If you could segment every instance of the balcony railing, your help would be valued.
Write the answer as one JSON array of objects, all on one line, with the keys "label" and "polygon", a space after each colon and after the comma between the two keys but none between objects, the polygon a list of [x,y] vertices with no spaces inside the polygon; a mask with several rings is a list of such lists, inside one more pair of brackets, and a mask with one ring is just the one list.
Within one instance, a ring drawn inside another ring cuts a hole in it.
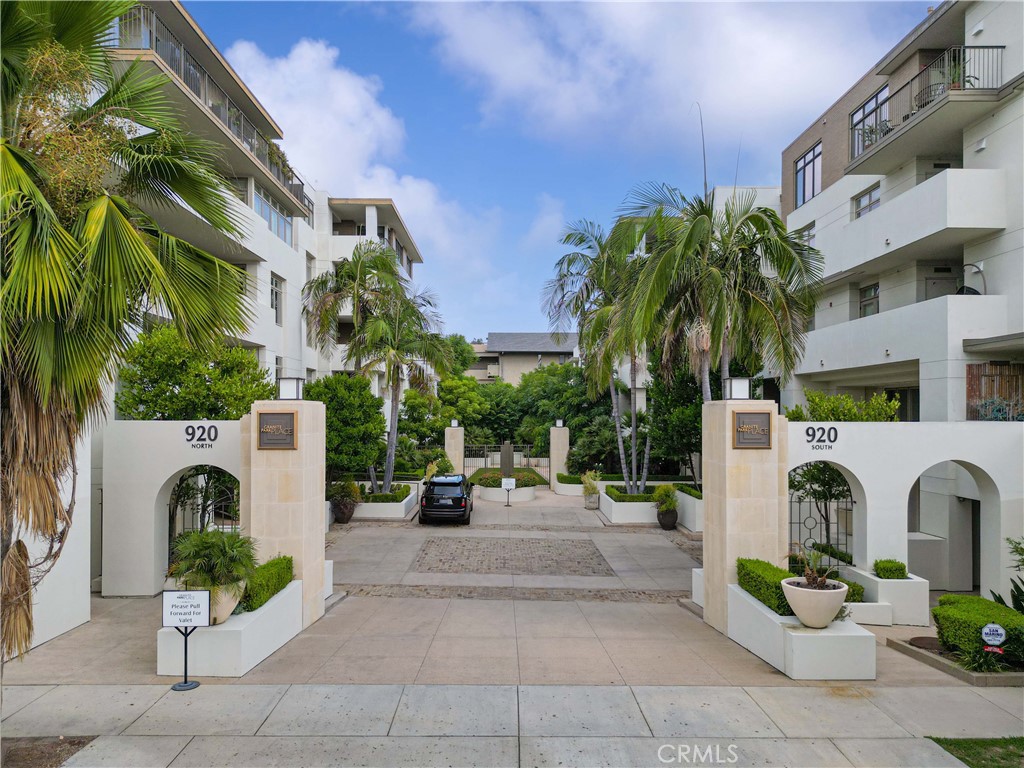
[{"label": "balcony railing", "polygon": [[312,214],[313,204],[305,192],[303,181],[286,162],[276,144],[263,136],[205,70],[158,18],[153,10],[144,6],[137,6],[116,21],[106,44],[115,48],[153,50],[205,106],[292,195]]},{"label": "balcony railing", "polygon": [[906,84],[883,101],[870,113],[855,122],[851,112],[851,160],[855,159],[903,125],[913,120],[919,112],[948,92],[969,89],[992,89],[1002,86],[1002,46],[980,47],[957,46],[948,49]]}]

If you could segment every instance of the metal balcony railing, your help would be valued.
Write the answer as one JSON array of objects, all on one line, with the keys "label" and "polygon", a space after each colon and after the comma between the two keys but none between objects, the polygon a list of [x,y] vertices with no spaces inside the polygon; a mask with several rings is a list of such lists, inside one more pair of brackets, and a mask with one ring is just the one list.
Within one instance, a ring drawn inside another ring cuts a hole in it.
[{"label": "metal balcony railing", "polygon": [[886,139],[888,135],[915,118],[919,112],[948,92],[970,89],[993,89],[1002,86],[1002,60],[1003,46],[955,46],[945,51],[905,85],[893,93],[868,114],[856,121],[851,113],[850,160],[855,159],[872,147]]},{"label": "metal balcony railing", "polygon": [[305,192],[304,182],[285,160],[277,145],[263,136],[176,37],[163,24],[152,9],[145,6],[136,6],[116,21],[106,42],[107,46],[116,48],[153,50],[205,106],[247,149],[302,205],[311,216],[314,204]]}]

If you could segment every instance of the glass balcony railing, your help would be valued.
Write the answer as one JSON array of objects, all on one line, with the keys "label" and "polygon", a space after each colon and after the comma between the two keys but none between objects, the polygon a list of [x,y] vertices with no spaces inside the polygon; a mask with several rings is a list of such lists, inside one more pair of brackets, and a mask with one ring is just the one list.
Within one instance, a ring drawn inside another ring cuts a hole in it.
[{"label": "glass balcony railing", "polygon": [[914,120],[918,113],[947,93],[972,89],[994,89],[1002,86],[1002,46],[980,47],[955,46],[944,52],[904,86],[894,92],[867,115],[854,121],[860,111],[851,114],[850,160],[854,160],[875,145],[883,141],[893,132],[905,124]]},{"label": "glass balcony railing", "polygon": [[152,50],[160,57],[194,95],[199,98],[209,112],[237,138],[246,148],[292,195],[312,215],[313,203],[305,192],[304,182],[285,160],[277,145],[263,136],[214,80],[158,18],[153,10],[145,6],[137,6],[116,21],[106,44],[113,48]]}]

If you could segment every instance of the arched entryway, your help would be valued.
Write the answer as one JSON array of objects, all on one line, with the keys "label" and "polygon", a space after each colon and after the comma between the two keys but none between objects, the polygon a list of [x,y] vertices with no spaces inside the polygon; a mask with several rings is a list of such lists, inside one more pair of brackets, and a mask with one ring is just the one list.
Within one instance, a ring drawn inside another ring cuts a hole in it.
[{"label": "arched entryway", "polygon": [[240,486],[238,478],[225,468],[210,464],[200,464],[175,472],[161,487],[156,499],[156,515],[159,520],[161,510],[166,510],[168,562],[176,538],[190,531],[215,529],[238,532],[240,523]]}]

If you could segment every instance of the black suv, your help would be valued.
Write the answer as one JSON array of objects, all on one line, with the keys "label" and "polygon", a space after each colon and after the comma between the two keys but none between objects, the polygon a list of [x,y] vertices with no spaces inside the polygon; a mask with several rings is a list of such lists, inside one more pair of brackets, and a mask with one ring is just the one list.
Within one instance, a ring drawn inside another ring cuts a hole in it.
[{"label": "black suv", "polygon": [[473,486],[465,475],[459,474],[434,476],[426,485],[420,500],[419,517],[420,524],[443,520],[454,520],[463,525],[469,524],[473,505]]}]

